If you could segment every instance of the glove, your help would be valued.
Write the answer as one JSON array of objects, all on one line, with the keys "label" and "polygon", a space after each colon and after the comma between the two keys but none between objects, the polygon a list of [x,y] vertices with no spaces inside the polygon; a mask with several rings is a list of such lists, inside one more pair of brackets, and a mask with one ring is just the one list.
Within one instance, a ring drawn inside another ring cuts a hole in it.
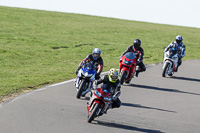
[{"label": "glove", "polygon": [[115,95],[114,95],[112,99],[114,100],[112,101],[116,101],[119,96],[120,96],[121,92],[122,91],[117,91]]},{"label": "glove", "polygon": [[181,59],[181,57],[182,56],[178,55],[178,58]]},{"label": "glove", "polygon": [[93,88],[94,90],[97,89],[98,84],[97,86],[97,81],[96,79],[93,83]]},{"label": "glove", "polygon": [[115,97],[114,95],[112,98],[113,101],[116,101],[117,99],[116,95]]},{"label": "glove", "polygon": [[96,90],[98,86],[96,84],[94,87],[94,90]]},{"label": "glove", "polygon": [[81,65],[80,67],[79,65],[76,71],[76,76],[81,68]]},{"label": "glove", "polygon": [[100,75],[98,74],[96,74],[95,77],[95,79],[98,79],[96,80],[100,79]]},{"label": "glove", "polygon": [[139,65],[140,61],[136,61],[136,65]]},{"label": "glove", "polygon": [[78,74],[79,70],[76,70],[76,76]]},{"label": "glove", "polygon": [[94,83],[95,86],[97,86],[97,80],[95,80]]}]

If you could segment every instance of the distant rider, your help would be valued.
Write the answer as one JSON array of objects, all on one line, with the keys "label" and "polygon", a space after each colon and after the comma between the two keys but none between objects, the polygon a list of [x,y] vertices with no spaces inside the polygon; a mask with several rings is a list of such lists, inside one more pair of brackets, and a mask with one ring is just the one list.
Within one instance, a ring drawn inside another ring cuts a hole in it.
[{"label": "distant rider", "polygon": [[95,79],[99,79],[100,77],[100,75],[103,69],[103,60],[100,55],[101,55],[101,50],[99,48],[95,48],[94,50],[93,48],[92,54],[88,55],[86,58],[81,61],[76,71],[76,76],[81,68],[82,64],[86,62],[86,61],[90,62],[88,61],[92,61],[94,65],[96,62],[98,65],[98,69],[96,74],[95,75]]},{"label": "distant rider", "polygon": [[109,86],[109,88],[112,88],[112,92],[113,98],[112,108],[119,108],[121,106],[121,102],[119,98],[119,97],[121,93],[120,89],[121,87],[120,80],[119,82],[118,76],[118,72],[115,68],[111,68],[113,69],[110,69],[109,74],[104,76],[104,77],[96,81],[95,82],[96,86],[97,85],[102,83],[105,84]]},{"label": "distant rider", "polygon": [[120,57],[121,60],[121,57],[127,53],[128,52],[133,52],[136,56],[136,65],[138,65],[140,69],[136,70],[136,77],[138,77],[140,71],[141,72],[146,71],[146,68],[144,64],[143,63],[143,58],[144,52],[141,46],[141,41],[139,39],[135,39],[133,42],[133,45],[129,46],[126,50]]},{"label": "distant rider", "polygon": [[176,71],[178,71],[178,67],[182,64],[182,60],[181,60],[185,55],[186,48],[182,41],[183,41],[183,37],[181,35],[177,35],[175,39],[176,40],[172,42],[168,45],[169,46],[165,48],[164,52],[166,52],[171,48],[176,48],[174,49],[178,50],[178,66]]}]

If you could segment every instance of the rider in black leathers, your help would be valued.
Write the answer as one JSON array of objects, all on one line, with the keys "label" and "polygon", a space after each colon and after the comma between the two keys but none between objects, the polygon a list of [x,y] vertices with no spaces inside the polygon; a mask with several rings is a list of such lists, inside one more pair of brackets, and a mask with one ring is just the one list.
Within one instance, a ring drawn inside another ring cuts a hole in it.
[{"label": "rider in black leathers", "polygon": [[147,71],[146,70],[146,68],[144,64],[143,63],[143,58],[144,52],[141,46],[141,41],[139,39],[135,39],[133,42],[133,45],[129,46],[125,52],[120,56],[120,60],[121,58],[121,57],[127,53],[128,52],[133,52],[136,56],[136,65],[138,65],[140,69],[136,70],[136,77],[138,77],[139,72]]},{"label": "rider in black leathers", "polygon": [[112,68],[111,70],[110,68],[109,74],[104,76],[104,77],[100,79],[95,82],[96,85],[101,84],[101,83],[106,84],[108,89],[111,88],[112,88],[112,93],[113,97],[112,100],[113,98],[112,108],[119,108],[121,106],[121,102],[119,98],[119,97],[121,93],[120,89],[121,87],[120,80],[119,82],[118,75],[118,71],[116,69]]},{"label": "rider in black leathers", "polygon": [[89,61],[87,62],[91,61],[95,64],[96,62],[98,65],[98,69],[96,74],[95,75],[95,79],[99,79],[100,77],[100,75],[103,69],[103,60],[100,55],[101,53],[100,49],[99,48],[95,48],[92,53],[93,54],[88,55],[86,58],[81,61],[76,71],[76,75],[77,75],[79,70],[80,70],[83,63],[87,61]]}]

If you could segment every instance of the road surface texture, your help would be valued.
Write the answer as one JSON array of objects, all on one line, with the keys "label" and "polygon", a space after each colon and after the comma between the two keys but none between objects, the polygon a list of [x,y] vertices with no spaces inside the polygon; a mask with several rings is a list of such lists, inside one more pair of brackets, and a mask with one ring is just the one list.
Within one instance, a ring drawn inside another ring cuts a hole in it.
[{"label": "road surface texture", "polygon": [[200,133],[200,60],[192,60],[190,61],[184,61],[179,69],[178,73],[175,73],[173,77],[162,78],[162,64],[148,65],[146,72],[140,73],[139,77],[132,80],[131,84],[122,86],[121,90],[122,92],[120,97],[122,104],[120,108],[108,110],[107,114],[95,119],[91,124],[87,122],[87,113],[86,104],[89,98],[89,94],[86,95],[86,98],[76,99],[76,90],[74,86],[74,82],[63,83],[63,84],[50,86],[19,96],[16,98],[0,105],[0,132],[3,133],[94,133],[154,133]]}]

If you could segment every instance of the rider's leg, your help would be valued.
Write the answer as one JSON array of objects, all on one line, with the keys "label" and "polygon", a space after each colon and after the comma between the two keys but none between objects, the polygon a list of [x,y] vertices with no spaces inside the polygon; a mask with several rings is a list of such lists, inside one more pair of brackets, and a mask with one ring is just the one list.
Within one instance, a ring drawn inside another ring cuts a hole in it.
[{"label": "rider's leg", "polygon": [[119,98],[118,97],[116,101],[113,101],[112,106],[112,108],[119,108],[121,106],[121,102]]},{"label": "rider's leg", "polygon": [[139,73],[147,70],[146,69],[146,68],[142,61],[138,64],[139,68],[140,69],[136,70],[136,77],[138,77]]},{"label": "rider's leg", "polygon": [[179,71],[178,70],[178,68],[182,63],[182,62],[181,58],[178,58],[178,64],[177,68],[175,72]]}]

